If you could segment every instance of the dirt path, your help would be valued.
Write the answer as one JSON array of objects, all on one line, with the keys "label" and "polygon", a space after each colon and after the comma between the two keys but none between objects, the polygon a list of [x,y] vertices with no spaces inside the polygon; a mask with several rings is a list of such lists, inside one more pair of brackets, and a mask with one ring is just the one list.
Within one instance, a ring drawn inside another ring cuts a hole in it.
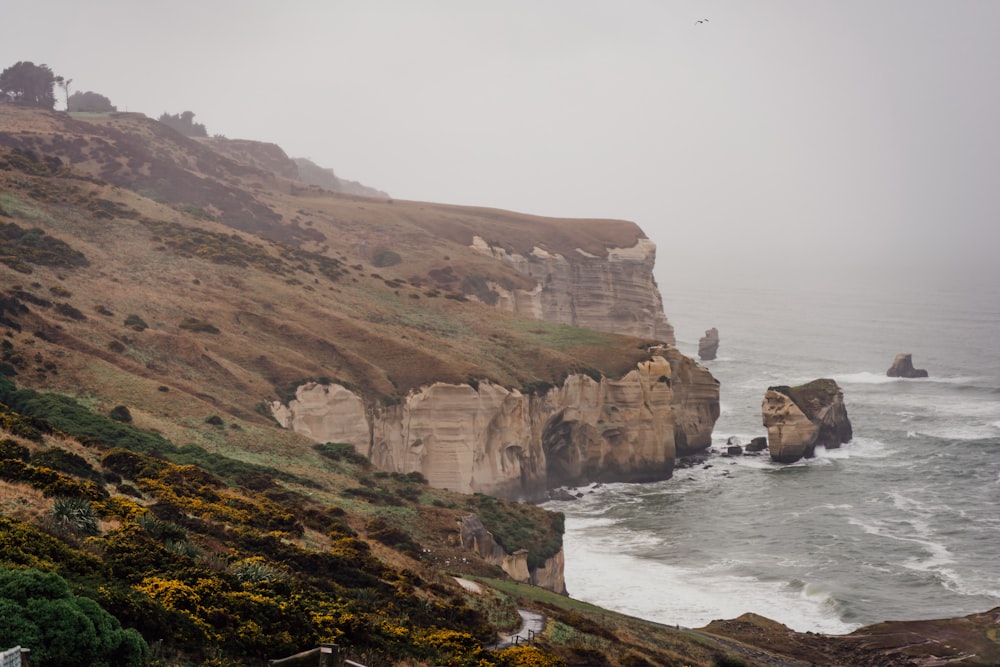
[{"label": "dirt path", "polygon": [[542,632],[545,626],[545,616],[539,613],[523,609],[517,609],[522,619],[522,625],[516,632],[508,634],[501,634],[495,646],[497,650],[530,642],[534,637]]}]

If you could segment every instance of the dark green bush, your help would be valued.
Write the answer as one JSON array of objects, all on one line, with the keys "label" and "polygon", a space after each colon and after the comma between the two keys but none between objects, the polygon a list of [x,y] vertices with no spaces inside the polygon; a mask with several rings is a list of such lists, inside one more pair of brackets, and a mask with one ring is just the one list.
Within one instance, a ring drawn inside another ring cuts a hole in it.
[{"label": "dark green bush", "polygon": [[137,314],[129,314],[124,321],[125,326],[136,331],[142,331],[148,328],[148,324]]},{"label": "dark green bush", "polygon": [[49,667],[74,667],[80,665],[120,665],[124,667],[138,667],[146,662],[149,647],[135,630],[122,628],[118,620],[89,598],[73,596],[65,579],[54,573],[43,573],[37,570],[18,570],[0,569],[0,616],[5,620],[0,626],[0,645],[7,646],[19,645],[31,649],[31,662]]},{"label": "dark green bush", "polygon": [[369,537],[381,543],[418,558],[422,549],[405,530],[389,523],[381,517],[376,517],[366,522],[365,529]]},{"label": "dark green bush", "polygon": [[371,488],[362,486],[362,487],[347,488],[341,491],[341,495],[348,497],[355,497],[363,499],[372,504],[392,506],[399,506],[404,503],[400,498],[383,488]]},{"label": "dark green bush", "polygon": [[318,443],[313,446],[316,451],[321,455],[335,461],[344,461],[366,467],[370,465],[370,461],[363,455],[356,452],[353,445],[346,443],[331,443]]},{"label": "dark green bush", "polygon": [[24,264],[31,264],[69,268],[88,266],[89,262],[81,252],[75,250],[66,243],[46,234],[43,230],[37,228],[25,229],[13,223],[0,223],[0,261],[17,270],[27,269],[24,273],[30,273],[31,269]]},{"label": "dark green bush", "polygon": [[31,457],[31,464],[36,467],[43,467],[73,475],[79,477],[96,481],[101,481],[100,476],[84,458],[74,453],[57,447],[36,451]]},{"label": "dark green bush", "polygon": [[23,462],[28,462],[30,457],[30,452],[28,448],[14,440],[9,438],[0,439],[0,460],[7,459],[19,460]]},{"label": "dark green bush", "polygon": [[191,317],[187,317],[179,325],[180,328],[186,330],[194,332],[218,334],[220,330],[209,322]]},{"label": "dark green bush", "polygon": [[401,256],[397,253],[386,248],[378,248],[374,253],[372,259],[373,266],[381,268],[393,266],[399,264],[402,260]]},{"label": "dark green bush", "polygon": [[73,320],[82,321],[88,318],[79,310],[70,304],[68,303],[62,302],[56,304],[55,307],[56,312],[63,316]]}]

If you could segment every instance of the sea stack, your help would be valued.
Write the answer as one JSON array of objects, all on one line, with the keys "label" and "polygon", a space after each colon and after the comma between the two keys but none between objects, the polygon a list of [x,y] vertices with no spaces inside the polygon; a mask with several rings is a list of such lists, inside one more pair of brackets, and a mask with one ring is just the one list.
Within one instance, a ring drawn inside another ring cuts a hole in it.
[{"label": "sea stack", "polygon": [[912,354],[908,353],[897,354],[891,366],[886,373],[888,377],[913,378],[919,378],[928,377],[928,372],[924,369],[915,369],[912,362]]},{"label": "sea stack", "polygon": [[714,327],[705,331],[705,337],[700,338],[698,354],[701,360],[715,360],[719,344],[719,337],[718,330]]},{"label": "sea stack", "polygon": [[768,445],[772,460],[783,463],[792,463],[804,458],[812,458],[817,444],[829,448],[836,448],[852,439],[853,434],[840,387],[831,379],[818,379],[798,387],[779,386],[768,387],[762,403],[762,414],[763,424],[768,430]]}]

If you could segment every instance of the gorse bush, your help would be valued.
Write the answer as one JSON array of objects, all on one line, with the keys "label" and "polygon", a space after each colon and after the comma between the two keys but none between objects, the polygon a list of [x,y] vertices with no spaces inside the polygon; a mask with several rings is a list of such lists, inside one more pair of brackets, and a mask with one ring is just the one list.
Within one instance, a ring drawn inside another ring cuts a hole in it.
[{"label": "gorse bush", "polygon": [[101,477],[85,459],[79,455],[57,447],[36,451],[31,457],[31,464],[37,467],[43,467],[100,482]]},{"label": "gorse bush", "polygon": [[313,447],[319,454],[329,459],[336,461],[344,461],[365,467],[370,466],[370,461],[363,455],[356,452],[353,445],[349,443],[331,443],[317,443]]},{"label": "gorse bush", "polygon": [[83,254],[62,241],[46,234],[43,230],[37,228],[25,229],[13,223],[0,223],[0,261],[23,273],[31,273],[30,264],[67,268],[72,268],[88,266],[89,262]]},{"label": "gorse bush", "polygon": [[0,460],[9,459],[18,460],[24,462],[28,462],[30,458],[30,450],[13,439],[8,438],[0,439]]}]

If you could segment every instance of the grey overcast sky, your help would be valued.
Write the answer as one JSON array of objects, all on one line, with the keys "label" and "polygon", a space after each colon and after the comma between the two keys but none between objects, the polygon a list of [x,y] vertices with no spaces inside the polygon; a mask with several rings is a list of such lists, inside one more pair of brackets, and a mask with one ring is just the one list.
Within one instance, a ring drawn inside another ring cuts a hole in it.
[{"label": "grey overcast sky", "polygon": [[72,90],[104,93],[119,109],[157,115],[192,110],[211,134],[276,142],[292,156],[305,157],[399,198],[497,207],[551,216],[624,218],[637,222],[657,244],[660,287],[719,272],[786,275],[805,266],[833,275],[978,277],[987,284],[999,275],[994,266],[1000,232],[1000,0],[304,0],[72,0],[4,0],[0,68],[28,59],[73,80]]}]

